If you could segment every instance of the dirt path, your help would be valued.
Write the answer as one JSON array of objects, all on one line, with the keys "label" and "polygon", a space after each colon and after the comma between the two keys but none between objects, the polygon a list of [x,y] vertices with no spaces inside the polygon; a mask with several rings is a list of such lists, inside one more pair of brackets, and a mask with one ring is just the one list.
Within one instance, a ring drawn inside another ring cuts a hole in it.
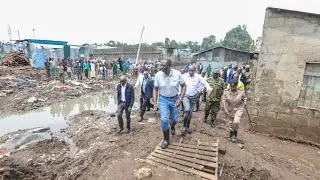
[{"label": "dirt path", "polygon": [[[132,134],[115,135],[117,128],[117,121],[102,111],[87,111],[70,118],[70,126],[65,133],[57,134],[58,138],[41,142],[34,144],[23,150],[17,152],[8,157],[0,158],[0,175],[6,179],[93,179],[128,180],[135,179],[134,172],[141,167],[146,167],[152,169],[152,176],[146,179],[158,180],[163,179],[186,180],[201,179],[195,176],[178,172],[171,172],[159,167],[150,166],[143,161],[155,148],[163,140],[159,125],[159,116],[147,111],[146,120],[142,123],[138,123],[137,113],[133,111],[132,126]],[[203,110],[194,114],[194,118],[191,125],[194,129],[194,134],[183,137],[183,142],[194,143],[198,141],[210,142],[218,138],[221,145],[226,147],[228,153],[219,156],[220,166],[224,164],[221,180],[243,179],[258,180],[280,179],[285,180],[305,180],[320,179],[320,153],[318,148],[292,142],[279,140],[248,132],[243,129],[239,132],[239,138],[244,144],[243,150],[236,144],[229,142],[226,125],[223,121],[219,121],[214,129],[208,124],[203,123],[201,119]],[[171,142],[179,142],[181,137],[179,133],[182,123],[178,124],[178,134],[171,138]]]}]

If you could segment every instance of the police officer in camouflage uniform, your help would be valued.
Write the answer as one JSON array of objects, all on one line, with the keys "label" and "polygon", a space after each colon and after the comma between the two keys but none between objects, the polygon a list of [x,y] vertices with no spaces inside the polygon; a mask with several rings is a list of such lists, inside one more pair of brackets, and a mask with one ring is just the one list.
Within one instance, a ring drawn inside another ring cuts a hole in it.
[{"label": "police officer in camouflage uniform", "polygon": [[220,101],[223,94],[225,85],[223,79],[222,79],[219,77],[220,71],[217,69],[216,68],[213,74],[213,78],[211,78],[207,80],[212,89],[212,90],[208,97],[207,101],[205,105],[205,111],[204,122],[206,122],[210,112],[211,112],[211,126],[214,127],[214,122],[219,111],[220,107]]}]

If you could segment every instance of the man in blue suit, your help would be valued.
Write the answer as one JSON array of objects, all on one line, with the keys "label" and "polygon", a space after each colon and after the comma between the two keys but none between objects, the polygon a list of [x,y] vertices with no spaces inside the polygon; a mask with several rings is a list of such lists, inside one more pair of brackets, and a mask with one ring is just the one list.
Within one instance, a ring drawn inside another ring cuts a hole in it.
[{"label": "man in blue suit", "polygon": [[117,93],[118,109],[117,114],[118,122],[120,129],[118,132],[118,134],[122,133],[123,129],[123,120],[122,115],[124,110],[126,114],[127,125],[127,129],[126,133],[129,134],[131,130],[130,125],[130,116],[131,110],[133,106],[134,102],[134,90],[132,85],[128,83],[127,82],[125,74],[120,77],[120,83],[117,87]]},{"label": "man in blue suit", "polygon": [[144,76],[143,79],[141,87],[141,95],[143,99],[142,108],[141,106],[140,114],[140,118],[139,122],[143,121],[143,117],[145,112],[147,108],[150,110],[150,108],[153,108],[153,106],[150,102],[150,100],[153,96],[153,94],[154,80],[152,80],[148,72],[149,71],[144,71],[143,76]]}]

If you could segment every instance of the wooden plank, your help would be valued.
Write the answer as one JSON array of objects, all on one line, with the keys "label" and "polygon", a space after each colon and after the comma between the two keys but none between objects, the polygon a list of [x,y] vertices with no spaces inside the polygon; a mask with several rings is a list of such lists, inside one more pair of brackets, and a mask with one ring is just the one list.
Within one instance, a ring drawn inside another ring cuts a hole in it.
[{"label": "wooden plank", "polygon": [[204,155],[215,157],[217,157],[217,153],[214,152],[204,151],[194,149],[190,149],[176,146],[168,146],[167,150],[168,149],[178,150],[186,152],[195,153],[199,154]]},{"label": "wooden plank", "polygon": [[196,158],[202,160],[210,161],[213,162],[217,162],[217,158],[215,157],[203,155],[201,155],[193,153],[185,152],[171,149],[165,148],[167,149],[160,149],[160,147],[158,148],[156,148],[163,151],[168,152],[175,154],[183,155],[189,157]]},{"label": "wooden plank", "polygon": [[214,147],[218,147],[218,143],[216,142],[214,143],[202,142],[199,141],[197,145],[201,146],[205,146],[212,147],[213,146]]},{"label": "wooden plank", "polygon": [[214,169],[213,169],[209,167],[206,168],[204,165],[200,165],[195,163],[190,162],[175,158],[171,157],[168,157],[165,155],[160,154],[153,152],[151,155],[154,157],[165,160],[170,161],[174,163],[189,167],[195,169],[203,171],[209,173],[214,174]]},{"label": "wooden plank", "polygon": [[182,171],[197,175],[203,178],[214,180],[217,180],[217,176],[207,173],[196,170],[189,167],[178,164],[165,160],[160,159],[152,156],[149,156],[148,159],[152,161],[163,164]]},{"label": "wooden plank", "polygon": [[169,166],[164,166],[164,165],[159,163],[155,161],[149,160],[151,159],[147,159],[143,161],[153,166],[158,167],[162,167],[167,170],[174,172],[180,172],[178,170]]},{"label": "wooden plank", "polygon": [[[218,168],[215,168],[215,174],[218,178]],[[216,163],[217,161],[217,165],[219,161],[218,160],[218,156],[219,152],[218,151],[216,152],[217,154],[216,158],[217,157],[216,161],[217,159]],[[219,140],[218,138],[216,142],[217,146],[218,148],[219,146]]]},{"label": "wooden plank", "polygon": [[173,153],[166,152],[159,150],[155,150],[154,152],[165,156],[173,158],[178,159],[185,161],[192,162],[190,163],[195,163],[199,165],[203,165],[204,167],[208,166],[207,167],[217,168],[217,163],[205,161],[194,158],[192,158],[176,154],[171,154]]},{"label": "wooden plank", "polygon": [[185,144],[172,143],[168,146],[170,147],[171,146],[175,146],[189,148],[202,150],[207,151],[218,151],[218,148],[217,147],[213,147],[212,145],[212,147],[200,146]]}]

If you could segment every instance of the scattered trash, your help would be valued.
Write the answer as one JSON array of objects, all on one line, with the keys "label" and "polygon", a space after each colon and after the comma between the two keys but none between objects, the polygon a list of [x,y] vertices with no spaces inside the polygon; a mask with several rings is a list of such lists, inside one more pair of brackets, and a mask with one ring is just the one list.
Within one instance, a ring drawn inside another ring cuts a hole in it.
[{"label": "scattered trash", "polygon": [[37,98],[33,97],[31,97],[26,101],[29,103],[33,103],[37,101]]},{"label": "scattered trash", "polygon": [[154,123],[156,121],[155,118],[148,118],[147,122],[150,123]]},{"label": "scattered trash", "polygon": [[240,143],[236,144],[241,148],[239,149],[243,149],[244,147],[244,145]]},{"label": "scattered trash", "polygon": [[137,179],[139,180],[150,177],[152,176],[152,172],[151,169],[144,167],[140,168],[139,170],[135,170],[134,174]]}]

